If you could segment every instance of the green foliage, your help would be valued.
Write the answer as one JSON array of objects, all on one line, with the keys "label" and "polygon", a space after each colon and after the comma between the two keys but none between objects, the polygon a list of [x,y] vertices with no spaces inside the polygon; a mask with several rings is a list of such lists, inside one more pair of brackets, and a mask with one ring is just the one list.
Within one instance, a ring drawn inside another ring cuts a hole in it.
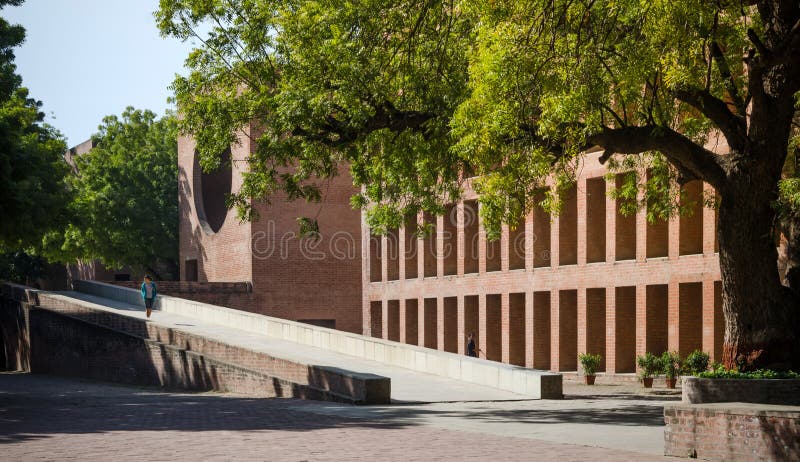
[{"label": "green foliage", "polygon": [[603,357],[599,354],[594,354],[582,353],[578,355],[578,359],[585,375],[590,376],[595,375],[600,365]]},{"label": "green foliage", "polygon": [[29,284],[44,274],[47,263],[42,257],[23,251],[18,251],[4,250],[0,252],[0,280],[5,280],[15,282],[21,284]]},{"label": "green foliage", "polygon": [[643,378],[653,377],[663,371],[663,366],[662,359],[650,352],[647,352],[643,355],[637,356],[636,361],[639,371],[640,376]]},{"label": "green foliage", "polygon": [[95,148],[75,160],[77,173],[68,179],[75,198],[69,205],[71,219],[63,231],[47,234],[44,245],[50,259],[68,263],[77,260],[99,260],[108,267],[118,268],[124,265],[155,272],[154,264],[160,261],[175,264],[177,257],[178,196],[177,161],[177,131],[175,117],[169,115],[157,120],[154,112],[128,107],[120,117],[107,115],[94,138]]},{"label": "green foliage", "polygon": [[695,350],[686,357],[684,364],[684,368],[687,373],[691,375],[697,375],[707,370],[709,366],[709,360],[710,362],[709,354],[700,350]]},{"label": "green foliage", "polygon": [[760,369],[746,372],[740,372],[736,369],[727,369],[722,364],[716,363],[710,371],[705,371],[695,375],[701,378],[741,379],[800,379],[800,373],[792,371],[776,371],[764,369]]},{"label": "green foliage", "polygon": [[326,180],[348,166],[356,184],[365,187],[351,202],[356,207],[369,206],[367,219],[378,231],[401,224],[403,217],[421,210],[442,214],[444,204],[459,196],[459,176],[464,164],[450,149],[449,118],[466,94],[466,53],[474,37],[471,25],[453,1],[389,0],[254,2],[246,0],[162,0],[156,18],[162,34],[184,39],[195,37],[198,29],[211,28],[201,48],[195,49],[186,61],[191,74],[176,79],[173,86],[181,112],[180,129],[195,136],[203,168],[213,168],[223,150],[235,141],[240,129],[258,121],[253,128],[256,148],[249,160],[250,172],[245,175],[243,188],[230,200],[243,220],[256,218],[249,197],[267,200],[280,189],[292,199],[318,201]]},{"label": "green foliage", "polygon": [[666,378],[672,379],[678,376],[683,367],[683,363],[678,353],[676,352],[665,351],[661,356],[660,360],[662,367],[662,371]]},{"label": "green foliage", "polygon": [[[0,218],[0,244],[12,249],[21,249],[37,244],[43,234],[55,223],[59,223],[68,196],[64,181],[68,168],[62,156],[67,147],[57,131],[43,123],[44,114],[40,111],[41,103],[29,97],[28,89],[22,86],[22,79],[16,72],[13,48],[24,42],[25,32],[21,26],[11,25],[4,19],[0,17]],[[0,6],[21,4],[19,0],[0,0]]]},{"label": "green foliage", "polygon": [[[718,45],[728,60],[739,59],[747,43],[746,24],[760,32],[762,22],[755,11],[743,22],[741,9],[727,2],[610,0],[579,2],[560,0],[486,1],[362,0],[340,1],[161,0],[156,19],[162,34],[186,40],[198,37],[204,41],[187,59],[190,75],[177,78],[172,86],[183,115],[179,129],[196,137],[203,168],[212,169],[222,153],[254,119],[256,146],[243,187],[232,199],[241,219],[255,219],[249,198],[267,200],[280,189],[293,198],[317,201],[325,180],[347,164],[361,192],[350,203],[368,210],[367,221],[378,232],[401,225],[404,217],[422,210],[437,214],[460,195],[462,174],[480,176],[475,185],[481,194],[481,213],[490,239],[497,238],[502,223],[514,223],[537,203],[557,214],[561,193],[571,185],[580,166],[578,154],[597,143],[596,136],[607,129],[649,126],[703,146],[715,124],[676,96],[677,91],[696,88],[722,98],[733,84],[742,87],[747,77],[734,67],[731,77],[710,56],[711,41]],[[650,222],[682,212],[675,180],[684,175],[662,151],[644,147],[645,156],[610,159],[615,172],[637,169],[615,193],[627,214],[645,206]]]}]

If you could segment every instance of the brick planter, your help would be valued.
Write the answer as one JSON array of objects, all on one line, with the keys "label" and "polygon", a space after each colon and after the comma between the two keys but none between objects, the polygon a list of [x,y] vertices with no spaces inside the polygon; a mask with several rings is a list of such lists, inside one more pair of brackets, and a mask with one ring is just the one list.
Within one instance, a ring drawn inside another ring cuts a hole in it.
[{"label": "brick planter", "polygon": [[783,461],[800,460],[800,407],[744,403],[728,403],[684,404],[667,404],[664,410],[666,427],[665,432],[665,455],[686,458],[686,457],[718,461],[737,461],[748,462],[758,460]]},{"label": "brick planter", "polygon": [[682,403],[692,404],[726,402],[737,402],[788,405],[800,405],[800,379],[715,379],[692,377],[682,377]]}]

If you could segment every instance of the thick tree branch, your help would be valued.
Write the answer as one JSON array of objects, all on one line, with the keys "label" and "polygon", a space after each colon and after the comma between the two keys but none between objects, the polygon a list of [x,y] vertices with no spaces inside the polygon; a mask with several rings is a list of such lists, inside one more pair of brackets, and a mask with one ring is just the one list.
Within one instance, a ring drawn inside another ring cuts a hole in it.
[{"label": "thick tree branch", "polygon": [[341,147],[354,142],[375,131],[386,129],[397,133],[407,130],[417,131],[426,134],[426,123],[436,118],[436,114],[424,112],[398,110],[390,101],[386,101],[376,107],[375,112],[361,127],[352,127],[331,114],[327,115],[324,121],[312,128],[296,127],[291,131],[291,135],[318,142],[330,147]]},{"label": "thick tree branch", "polygon": [[697,89],[684,89],[673,91],[676,98],[693,107],[699,111],[716,125],[727,139],[729,145],[733,150],[740,151],[744,150],[748,143],[746,120],[742,114],[736,114],[732,113],[725,102],[711,94],[709,91]]},{"label": "thick tree branch", "polygon": [[685,179],[702,179],[718,189],[722,189],[726,181],[726,174],[719,161],[718,156],[693,142],[684,136],[668,128],[659,126],[631,126],[615,129],[605,128],[600,132],[589,137],[588,141],[592,144],[604,148],[606,152],[601,158],[601,162],[605,162],[612,154],[636,154],[648,151],[657,151],[663,154]]}]

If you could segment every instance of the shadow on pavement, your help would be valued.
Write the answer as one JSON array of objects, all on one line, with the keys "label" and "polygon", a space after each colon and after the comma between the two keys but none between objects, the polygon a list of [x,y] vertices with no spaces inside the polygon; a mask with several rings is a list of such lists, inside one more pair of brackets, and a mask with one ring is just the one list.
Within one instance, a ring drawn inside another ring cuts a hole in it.
[{"label": "shadow on pavement", "polygon": [[[505,403],[501,406],[484,403],[468,403],[455,409],[439,406],[344,406],[330,403],[239,397],[209,393],[198,394],[172,393],[157,389],[138,388],[41,375],[17,373],[0,373],[0,444],[44,438],[50,435],[143,431],[237,431],[241,430],[286,431],[308,431],[333,428],[358,428],[391,429],[420,425],[428,418],[450,418],[489,423],[500,422],[539,425],[571,423],[575,424],[629,426],[664,426],[663,408],[653,401],[674,398],[670,396],[612,394],[577,396],[557,403],[541,401],[541,407],[531,408],[530,404]],[[619,406],[592,407],[587,402],[606,399],[623,400]]]}]

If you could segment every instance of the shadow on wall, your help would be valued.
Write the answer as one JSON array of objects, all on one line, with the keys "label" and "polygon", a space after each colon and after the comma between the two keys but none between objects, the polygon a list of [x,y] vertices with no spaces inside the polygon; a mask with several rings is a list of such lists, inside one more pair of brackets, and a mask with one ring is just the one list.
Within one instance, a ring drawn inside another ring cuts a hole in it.
[{"label": "shadow on wall", "polygon": [[[179,202],[179,243],[180,249],[187,248],[197,251],[197,281],[208,281],[203,262],[207,261],[207,255],[202,243],[202,239],[204,232],[200,226],[193,226],[192,221],[193,216],[191,204],[196,203],[189,197],[194,193],[193,186],[196,182],[188,176],[186,170],[183,166],[179,166],[179,191],[181,196]],[[184,273],[181,273],[180,280],[185,280],[185,260],[182,260],[187,256],[179,252],[180,266]]]},{"label": "shadow on wall", "polygon": [[762,439],[765,443],[771,459],[776,460],[800,460],[800,423],[800,419],[782,418],[778,419],[759,416],[758,419],[762,434]]}]

